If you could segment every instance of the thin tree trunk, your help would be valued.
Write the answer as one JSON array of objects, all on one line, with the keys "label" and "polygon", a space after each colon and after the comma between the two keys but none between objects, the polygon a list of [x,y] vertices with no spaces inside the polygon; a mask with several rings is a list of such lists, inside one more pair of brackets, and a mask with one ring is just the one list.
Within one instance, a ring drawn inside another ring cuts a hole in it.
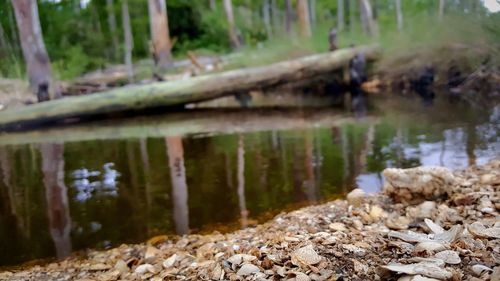
[{"label": "thin tree trunk", "polygon": [[39,19],[37,3],[36,0],[12,0],[12,4],[14,8],[18,28],[21,40],[21,45],[27,69],[30,85],[33,91],[37,96],[39,102],[46,101],[54,97],[54,92],[55,88],[52,84],[52,79],[50,61],[43,41],[43,37]]},{"label": "thin tree trunk", "polygon": [[310,23],[312,27],[315,27],[316,25],[316,0],[310,0],[308,1],[309,7]]},{"label": "thin tree trunk", "polygon": [[11,51],[10,45],[7,40],[5,34],[5,33],[2,25],[0,21],[0,58],[5,57],[7,57]]},{"label": "thin tree trunk", "polygon": [[363,28],[366,33],[370,36],[373,36],[377,35],[377,31],[376,22],[374,21],[373,14],[370,2],[369,0],[359,0],[360,12],[361,20],[363,24]]},{"label": "thin tree trunk", "polygon": [[106,4],[108,17],[108,21],[110,33],[112,44],[112,52],[111,57],[115,62],[119,56],[119,47],[116,29],[117,29],[116,19],[114,11],[114,5],[113,0],[106,0]]},{"label": "thin tree trunk", "polygon": [[170,38],[169,33],[167,11],[166,2],[163,0],[148,0],[148,8],[150,20],[150,29],[152,41],[152,50],[155,64],[159,69],[163,70],[167,69],[172,65],[171,46]]},{"label": "thin tree trunk", "polygon": [[233,48],[238,48],[242,45],[237,35],[232,5],[232,1],[230,0],[223,0],[224,7],[228,23],[228,32],[230,41]]},{"label": "thin tree trunk", "polygon": [[356,19],[355,21],[356,15],[356,9],[358,6],[354,1],[348,0],[347,1],[348,5],[345,7],[348,7],[349,11],[348,13],[349,19],[349,28],[352,30],[355,25]]},{"label": "thin tree trunk", "polygon": [[173,212],[176,233],[180,235],[187,234],[189,233],[189,219],[188,196],[188,189],[186,179],[184,160],[184,151],[181,137],[167,137],[166,140],[168,154],[170,173],[172,188]]},{"label": "thin tree trunk", "polygon": [[352,22],[351,19],[351,4],[349,0],[343,0],[345,10],[346,20],[345,19],[346,30],[350,31],[351,29]]},{"label": "thin tree trunk", "polygon": [[292,32],[293,12],[293,8],[292,7],[291,0],[285,0],[285,26],[286,32],[290,35]]},{"label": "thin tree trunk", "polygon": [[217,7],[216,9],[216,1],[214,0],[209,0],[209,4],[210,8],[212,11],[216,11]]},{"label": "thin tree trunk", "polygon": [[442,19],[444,14],[445,4],[445,0],[439,0],[439,14],[438,12],[439,19]]},{"label": "thin tree trunk", "polygon": [[10,27],[11,37],[12,47],[15,52],[15,56],[18,57],[21,55],[20,48],[19,43],[20,45],[20,41],[18,31],[16,28],[15,20],[14,18],[13,7],[8,6],[8,12],[7,10],[9,23],[8,22],[9,29]]},{"label": "thin tree trunk", "polygon": [[344,0],[337,0],[337,27],[338,31],[340,31],[344,29]]},{"label": "thin tree trunk", "polygon": [[279,30],[280,22],[280,15],[279,10],[277,6],[277,1],[275,0],[271,0],[271,12],[273,32]]},{"label": "thin tree trunk", "polygon": [[307,37],[311,37],[311,30],[308,7],[308,1],[306,0],[297,0],[297,10],[301,36]]},{"label": "thin tree trunk", "polygon": [[125,46],[124,59],[127,71],[129,82],[132,83],[134,79],[134,75],[132,62],[133,40],[131,28],[129,11],[128,4],[128,0],[123,0],[122,5],[122,21],[124,33],[124,40]]},{"label": "thin tree trunk", "polygon": [[400,32],[403,28],[403,17],[401,4],[401,0],[396,0],[396,7],[397,25],[398,29]]},{"label": "thin tree trunk", "polygon": [[271,38],[272,38],[272,31],[271,22],[270,5],[269,0],[263,0],[263,19],[265,26],[268,39]]}]

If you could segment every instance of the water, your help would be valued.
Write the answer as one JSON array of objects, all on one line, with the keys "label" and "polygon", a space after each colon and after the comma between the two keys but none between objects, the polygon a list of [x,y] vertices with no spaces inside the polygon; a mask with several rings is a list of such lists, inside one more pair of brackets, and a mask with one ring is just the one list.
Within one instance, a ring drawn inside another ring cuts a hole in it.
[{"label": "water", "polygon": [[358,185],[369,193],[379,190],[384,182],[380,173],[385,167],[411,167],[421,165],[441,165],[455,169],[483,163],[497,156],[500,149],[500,106],[492,110],[474,110],[470,107],[436,100],[433,106],[423,105],[416,99],[374,99],[364,118],[333,109],[248,111],[234,112],[204,111],[107,123],[85,125],[76,130],[56,129],[49,132],[22,133],[0,136],[0,241],[0,265],[12,265],[39,258],[63,257],[75,251],[87,248],[105,248],[125,243],[138,243],[160,234],[206,233],[215,230],[226,231],[248,226],[270,218],[278,212],[339,197]]}]

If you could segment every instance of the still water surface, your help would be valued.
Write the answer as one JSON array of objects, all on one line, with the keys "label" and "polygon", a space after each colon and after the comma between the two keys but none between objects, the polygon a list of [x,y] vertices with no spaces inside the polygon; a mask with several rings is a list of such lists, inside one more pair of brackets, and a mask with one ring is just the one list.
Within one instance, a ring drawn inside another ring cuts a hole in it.
[{"label": "still water surface", "polygon": [[126,243],[142,242],[156,235],[225,231],[254,224],[283,210],[336,198],[357,186],[369,192],[379,191],[383,183],[380,172],[387,167],[411,167],[421,165],[441,165],[455,169],[483,163],[497,156],[500,150],[500,106],[489,110],[475,110],[467,106],[438,101],[431,107],[413,99],[374,100],[367,114],[369,118],[353,117],[350,113],[332,110],[302,110],[235,113],[203,113],[191,116],[192,122],[185,122],[186,116],[169,121],[166,128],[154,117],[144,119],[135,126],[127,126],[128,122],[88,129],[83,133],[53,132],[46,135],[22,135],[15,143],[0,146],[0,265],[12,265],[39,258],[63,257],[75,251],[87,248],[104,248]]}]

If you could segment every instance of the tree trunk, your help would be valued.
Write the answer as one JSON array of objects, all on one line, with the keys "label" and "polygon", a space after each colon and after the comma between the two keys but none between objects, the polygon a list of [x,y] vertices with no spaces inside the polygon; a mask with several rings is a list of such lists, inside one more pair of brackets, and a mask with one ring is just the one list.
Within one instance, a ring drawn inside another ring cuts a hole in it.
[{"label": "tree trunk", "polygon": [[307,37],[311,37],[311,30],[308,7],[308,1],[306,0],[297,0],[297,10],[301,36]]},{"label": "tree trunk", "polygon": [[214,0],[209,0],[209,6],[212,11],[216,11],[217,7],[216,9],[216,1]]},{"label": "tree trunk", "polygon": [[39,102],[46,101],[54,97],[55,88],[52,83],[52,79],[50,61],[43,41],[43,37],[38,14],[38,9],[36,0],[12,0],[12,4],[14,8],[18,28],[21,40],[21,45],[27,69],[30,85],[33,91],[37,96]]},{"label": "tree trunk", "polygon": [[376,21],[378,18],[378,5],[377,0],[371,0],[373,3],[372,7],[372,11],[373,19]]},{"label": "tree trunk", "polygon": [[344,29],[344,0],[337,0],[337,27],[338,31],[340,31]]},{"label": "tree trunk", "polygon": [[286,32],[290,35],[292,32],[293,12],[293,8],[292,7],[291,0],[285,0],[285,26]]},{"label": "tree trunk", "polygon": [[7,57],[11,51],[10,48],[10,47],[6,38],[4,30],[2,25],[0,21],[0,58]]},{"label": "tree trunk", "polygon": [[314,28],[316,25],[316,0],[309,0],[308,2],[309,8],[310,22],[312,27]]},{"label": "tree trunk", "polygon": [[152,41],[152,50],[155,64],[159,69],[164,70],[169,68],[172,64],[171,48],[171,44],[169,34],[167,13],[167,9],[165,0],[148,0],[148,6],[150,21],[150,29]]},{"label": "tree trunk", "polygon": [[277,6],[277,1],[275,0],[271,0],[271,12],[272,22],[273,32],[279,30],[280,24],[281,23],[280,18],[280,12]]},{"label": "tree trunk", "polygon": [[445,0],[439,0],[439,11],[438,13],[439,19],[442,19],[444,14],[445,4]]},{"label": "tree trunk", "polygon": [[15,20],[14,18],[13,7],[8,6],[7,12],[8,16],[8,25],[10,29],[11,34],[10,37],[12,45],[12,48],[14,51],[13,55],[15,55],[15,57],[19,57],[21,55],[20,46],[19,47],[20,41],[18,31],[16,28]]},{"label": "tree trunk", "polygon": [[272,33],[271,20],[270,5],[269,1],[271,0],[263,0],[263,7],[262,5],[263,11],[263,19],[265,26],[268,39],[272,38]]},{"label": "tree trunk", "polygon": [[237,35],[234,17],[232,5],[232,1],[230,0],[223,0],[224,7],[228,23],[228,32],[230,41],[233,48],[238,48],[242,45]]},{"label": "tree trunk", "polygon": [[369,0],[359,0],[360,12],[361,19],[365,33],[370,36],[374,36],[378,33],[377,31],[376,22],[374,21],[373,14],[370,2]]},{"label": "tree trunk", "polygon": [[114,5],[113,0],[106,0],[106,4],[108,16],[108,21],[110,33],[112,44],[112,52],[111,56],[112,60],[116,61],[119,56],[119,47],[116,29],[117,29],[115,13],[114,12]]},{"label": "tree trunk", "polygon": [[398,29],[400,32],[403,28],[403,17],[401,4],[401,0],[396,0],[396,7],[397,25]]},{"label": "tree trunk", "polygon": [[351,1],[349,0],[343,0],[343,1],[345,8],[345,15],[347,15],[346,20],[346,28],[349,32],[351,29],[352,23],[351,12],[352,8],[351,5]]},{"label": "tree trunk", "polygon": [[127,71],[129,82],[133,83],[134,77],[133,66],[132,61],[133,41],[133,37],[131,29],[130,18],[128,6],[128,0],[123,0],[122,5],[122,20],[124,35],[125,50],[124,55],[124,59]]}]

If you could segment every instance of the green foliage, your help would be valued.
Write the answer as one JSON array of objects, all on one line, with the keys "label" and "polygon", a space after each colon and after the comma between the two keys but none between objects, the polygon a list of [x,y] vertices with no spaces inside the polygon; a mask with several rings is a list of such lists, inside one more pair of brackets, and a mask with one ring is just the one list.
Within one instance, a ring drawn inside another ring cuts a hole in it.
[{"label": "green foliage", "polygon": [[[500,42],[500,33],[497,28],[500,23],[500,15],[489,15],[477,0],[446,1],[445,20],[437,21],[438,2],[434,0],[421,0],[403,1],[404,31],[400,33],[396,29],[395,5],[393,0],[383,0],[371,1],[381,35],[377,38],[369,38],[362,32],[359,20],[360,16],[356,1],[345,1],[345,11],[346,29],[338,34],[339,47],[346,47],[352,44],[358,45],[374,41],[381,43],[388,53],[399,54],[424,48],[432,49],[447,43],[487,44]],[[79,7],[80,0],[53,1],[49,0],[38,0],[39,12],[45,43],[56,73],[63,79],[71,79],[85,72],[112,64],[120,63],[122,59],[123,45],[119,50],[120,54],[113,54],[112,37],[108,22],[109,11],[114,13],[117,25],[116,36],[120,42],[124,41],[121,19],[121,8],[122,0],[114,0],[113,10],[108,10],[105,0],[91,0],[87,6]],[[316,25],[311,39],[301,39],[295,35],[289,36],[284,30],[284,1],[276,1],[280,17],[272,19],[273,25],[273,37],[269,39],[263,20],[263,1],[233,0],[233,9],[239,36],[244,43],[244,47],[239,51],[240,55],[233,63],[232,67],[262,64],[316,52],[322,52],[328,49],[327,35],[330,28],[337,25],[337,1],[327,0],[316,0]],[[217,1],[216,10],[209,9],[209,1],[167,0],[170,37],[177,39],[173,49],[174,57],[184,57],[187,51],[194,51],[198,54],[226,53],[231,51],[226,17],[221,1]],[[5,41],[11,46],[7,52],[0,51],[0,75],[5,76],[21,76],[24,70],[15,21],[10,1],[0,1],[0,24],[3,28]],[[141,0],[128,0],[134,43],[133,55],[135,60],[150,59],[149,46],[150,34],[147,1]],[[492,58],[500,56],[494,56],[498,50],[490,50]],[[297,1],[292,1],[294,8]]]}]

